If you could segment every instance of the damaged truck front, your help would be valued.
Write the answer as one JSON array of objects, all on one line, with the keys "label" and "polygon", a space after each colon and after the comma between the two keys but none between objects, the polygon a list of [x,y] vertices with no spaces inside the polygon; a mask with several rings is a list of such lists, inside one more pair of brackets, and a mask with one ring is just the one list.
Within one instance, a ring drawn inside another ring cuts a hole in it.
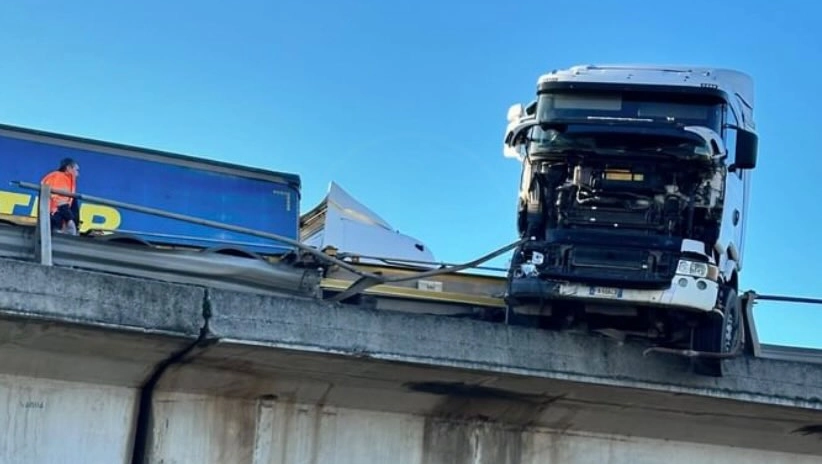
[{"label": "damaged truck front", "polygon": [[[516,104],[509,110],[504,153],[523,162],[517,226],[521,236],[529,238],[513,255],[508,281],[509,318],[562,327],[583,323],[588,329],[624,336],[642,336],[668,347],[715,353],[729,352],[739,345],[741,306],[738,294],[751,172],[757,161],[757,138],[753,118],[753,84],[747,74],[721,69],[637,66],[578,66],[540,76],[536,101],[525,107]],[[700,364],[715,371],[718,367],[716,359]]]}]

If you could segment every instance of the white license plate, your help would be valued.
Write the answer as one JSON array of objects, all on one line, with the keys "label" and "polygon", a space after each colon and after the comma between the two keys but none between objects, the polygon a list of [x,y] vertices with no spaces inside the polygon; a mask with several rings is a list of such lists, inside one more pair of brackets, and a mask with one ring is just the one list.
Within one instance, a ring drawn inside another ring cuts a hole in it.
[{"label": "white license plate", "polygon": [[609,298],[622,298],[623,294],[623,290],[618,288],[602,287],[589,287],[588,294],[591,296]]}]

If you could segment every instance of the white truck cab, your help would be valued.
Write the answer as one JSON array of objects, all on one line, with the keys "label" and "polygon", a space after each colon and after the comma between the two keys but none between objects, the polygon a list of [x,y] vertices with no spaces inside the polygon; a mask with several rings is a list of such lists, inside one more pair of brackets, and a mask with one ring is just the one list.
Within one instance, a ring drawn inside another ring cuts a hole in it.
[{"label": "white truck cab", "polygon": [[523,162],[517,225],[521,236],[530,239],[516,250],[510,267],[507,300],[512,317],[528,317],[563,325],[583,317],[588,328],[616,330],[623,334],[650,337],[663,344],[710,352],[730,351],[737,341],[741,313],[738,295],[751,173],[757,162],[757,138],[753,116],[753,83],[748,75],[734,70],[676,66],[613,65],[584,65],[550,72],[538,78],[537,99],[526,107],[518,103],[509,109],[503,154]]}]

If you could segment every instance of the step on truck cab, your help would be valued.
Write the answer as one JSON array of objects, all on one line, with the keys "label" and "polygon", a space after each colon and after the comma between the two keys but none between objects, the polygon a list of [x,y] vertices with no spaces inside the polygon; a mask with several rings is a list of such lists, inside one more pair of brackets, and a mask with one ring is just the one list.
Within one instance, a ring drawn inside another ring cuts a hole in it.
[{"label": "step on truck cab", "polygon": [[586,65],[551,72],[538,78],[537,99],[526,107],[518,103],[509,109],[503,154],[523,162],[517,221],[520,236],[530,238],[516,250],[509,269],[507,299],[511,318],[533,318],[562,327],[583,320],[589,329],[604,329],[621,337],[637,335],[668,345],[709,352],[731,351],[739,339],[740,303],[738,299],[751,175],[757,160],[757,138],[753,116],[753,79],[735,70],[676,66]]}]

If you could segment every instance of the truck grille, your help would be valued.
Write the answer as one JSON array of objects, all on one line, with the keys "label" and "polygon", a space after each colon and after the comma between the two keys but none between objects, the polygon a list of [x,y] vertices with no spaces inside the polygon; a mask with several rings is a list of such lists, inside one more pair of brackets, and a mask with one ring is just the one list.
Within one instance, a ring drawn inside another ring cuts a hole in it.
[{"label": "truck grille", "polygon": [[680,253],[668,250],[653,250],[630,248],[620,248],[595,246],[551,244],[539,250],[546,256],[543,264],[539,266],[540,275],[548,279],[579,281],[593,284],[640,288],[666,288],[674,276]]},{"label": "truck grille", "polygon": [[587,208],[574,208],[569,210],[566,214],[564,220],[565,227],[605,228],[614,229],[657,229],[659,226],[657,219],[649,210],[631,211],[620,208],[606,208],[591,207]]}]

